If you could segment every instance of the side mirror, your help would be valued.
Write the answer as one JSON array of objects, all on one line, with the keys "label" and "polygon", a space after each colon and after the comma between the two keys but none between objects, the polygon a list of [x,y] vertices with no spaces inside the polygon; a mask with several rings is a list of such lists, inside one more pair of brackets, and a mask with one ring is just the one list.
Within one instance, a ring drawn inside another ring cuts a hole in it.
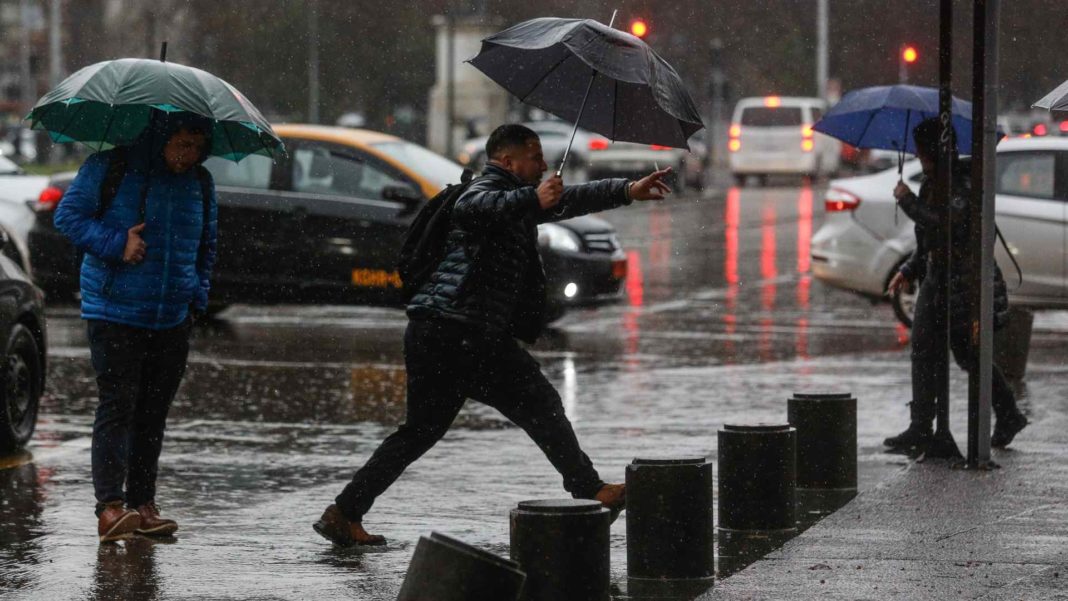
[{"label": "side mirror", "polygon": [[387,200],[401,202],[407,204],[415,204],[423,200],[423,195],[420,190],[409,184],[398,184],[394,185],[385,186],[382,191],[382,197]]}]

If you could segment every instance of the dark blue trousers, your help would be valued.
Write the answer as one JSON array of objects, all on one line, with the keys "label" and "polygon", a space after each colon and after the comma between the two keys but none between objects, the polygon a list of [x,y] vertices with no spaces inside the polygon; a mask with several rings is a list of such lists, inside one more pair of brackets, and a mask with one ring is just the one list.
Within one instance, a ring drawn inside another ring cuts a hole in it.
[{"label": "dark blue trousers", "polygon": [[92,448],[92,472],[96,499],[99,504],[123,499],[128,506],[135,507],[155,499],[157,474],[167,414],[185,371],[191,330],[191,320],[169,330],[152,330],[92,319],[87,325],[92,364],[96,373],[100,399],[94,422]]}]

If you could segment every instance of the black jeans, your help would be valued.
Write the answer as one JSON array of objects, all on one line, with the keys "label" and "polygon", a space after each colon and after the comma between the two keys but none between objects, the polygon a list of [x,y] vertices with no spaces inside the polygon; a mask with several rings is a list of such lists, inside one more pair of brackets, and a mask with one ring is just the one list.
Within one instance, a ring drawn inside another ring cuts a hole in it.
[{"label": "black jeans", "polygon": [[87,325],[92,364],[96,373],[100,399],[94,422],[92,448],[92,473],[98,506],[109,501],[125,500],[128,506],[135,507],[155,499],[155,486],[167,414],[185,371],[191,330],[191,319],[172,329],[158,331],[91,319]]},{"label": "black jeans", "polygon": [[[936,398],[939,392],[940,378],[947,360],[942,332],[946,319],[944,308],[939,301],[942,291],[937,277],[926,277],[921,285],[917,296],[912,333],[911,367],[912,375],[913,400],[923,420],[928,423],[935,418],[936,411]],[[963,319],[954,319],[950,332],[950,348],[958,365],[968,372],[978,367],[978,349],[973,348],[970,342],[969,324]],[[1014,393],[998,366],[994,363],[992,373],[992,405],[995,416],[999,419],[1015,415],[1017,410]]]},{"label": "black jeans", "polygon": [[369,510],[375,499],[391,485],[409,465],[431,448],[447,431],[467,398],[472,398],[496,409],[526,432],[563,477],[564,488],[576,498],[592,498],[604,484],[587,456],[581,449],[558,394],[542,373],[539,365],[512,337],[502,334],[491,334],[457,322],[433,319],[411,319],[405,333],[405,356],[407,372],[407,420],[382,443],[336,499],[339,509],[349,520],[358,521]]}]

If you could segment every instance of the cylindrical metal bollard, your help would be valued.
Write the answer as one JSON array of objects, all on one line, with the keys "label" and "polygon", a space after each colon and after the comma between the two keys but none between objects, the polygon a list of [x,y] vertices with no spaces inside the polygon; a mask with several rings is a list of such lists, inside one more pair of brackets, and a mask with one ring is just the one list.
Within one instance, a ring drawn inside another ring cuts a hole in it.
[{"label": "cylindrical metal bollard", "polygon": [[397,601],[468,601],[474,599],[483,599],[497,601],[517,601],[525,577],[516,562],[503,558],[436,532],[432,532],[429,537],[420,537]]},{"label": "cylindrical metal bollard", "polygon": [[797,496],[802,527],[807,527],[849,502],[857,493],[857,399],[848,393],[795,393],[788,401],[788,421],[797,431]]},{"label": "cylindrical metal bollard", "polygon": [[795,494],[796,490],[796,430],[788,425],[761,425],[725,425],[718,433],[719,497],[719,528],[734,530],[790,530],[796,528]]},{"label": "cylindrical metal bollard", "polygon": [[715,576],[713,498],[714,482],[713,465],[704,458],[648,459],[637,458],[626,469],[628,591],[631,595],[662,594],[700,594],[713,585]]},{"label": "cylindrical metal bollard", "polygon": [[594,500],[565,499],[561,500],[537,500],[520,502],[510,513],[511,557],[528,576],[521,597],[522,601],[605,601],[609,599],[610,575],[609,532],[611,522],[610,511]]}]

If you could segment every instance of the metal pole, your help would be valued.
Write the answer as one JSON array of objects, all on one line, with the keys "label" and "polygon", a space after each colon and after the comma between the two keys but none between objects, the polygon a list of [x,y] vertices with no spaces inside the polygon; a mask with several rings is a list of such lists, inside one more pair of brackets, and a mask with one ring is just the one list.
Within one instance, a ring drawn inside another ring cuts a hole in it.
[{"label": "metal pole", "polygon": [[21,23],[20,34],[20,49],[21,55],[20,74],[21,100],[24,105],[22,112],[26,113],[32,108],[37,98],[36,88],[32,70],[31,25],[31,9],[30,0],[20,0],[20,19]]},{"label": "metal pole", "polygon": [[967,467],[978,468],[990,465],[990,433],[992,390],[993,303],[994,193],[997,100],[998,80],[997,76],[998,58],[997,30],[999,7],[999,0],[976,0],[974,8],[973,71],[972,189],[975,197],[968,206],[969,232],[968,249],[972,282],[968,289],[975,293],[971,299],[971,344],[978,359],[978,368],[969,372],[969,409]]},{"label": "metal pole", "polygon": [[[561,161],[560,166],[556,172],[556,176],[560,177],[565,164],[573,144],[586,103],[593,86],[597,74],[594,70],[584,96],[574,125],[573,130]],[[614,9],[608,28],[613,27],[618,11]]]},{"label": "metal pole", "polygon": [[446,13],[446,67],[446,107],[445,130],[445,156],[452,159],[454,155],[454,134],[455,108],[455,19],[451,13]]},{"label": "metal pole", "polygon": [[821,98],[826,98],[829,66],[829,0],[817,0],[817,48],[816,95]]},{"label": "metal pole", "polygon": [[308,41],[309,45],[308,56],[308,122],[313,123],[319,123],[320,119],[319,45],[319,5],[318,0],[310,0],[308,7]]},{"label": "metal pole", "polygon": [[957,458],[962,457],[950,430],[949,412],[950,408],[949,386],[950,348],[950,276],[953,243],[951,202],[953,170],[952,117],[952,58],[953,0],[940,0],[939,97],[941,132],[937,165],[935,196],[942,212],[941,221],[943,228],[942,248],[932,250],[936,262],[940,263],[942,279],[939,311],[943,314],[943,330],[934,334],[941,338],[940,361],[936,367],[939,381],[936,434],[926,453],[928,457]]},{"label": "metal pole", "polygon": [[61,29],[61,19],[60,0],[51,0],[50,7],[49,32],[50,86],[54,88],[61,82],[63,69],[62,64]]},{"label": "metal pole", "polygon": [[908,84],[908,68],[904,57],[905,45],[901,45],[898,52],[899,66],[899,84]]},{"label": "metal pole", "polygon": [[723,110],[725,103],[726,76],[723,67],[723,41],[718,37],[711,40],[711,112],[707,134],[708,162],[708,185],[714,183],[717,166],[722,158],[721,154],[726,145],[721,145]]}]

